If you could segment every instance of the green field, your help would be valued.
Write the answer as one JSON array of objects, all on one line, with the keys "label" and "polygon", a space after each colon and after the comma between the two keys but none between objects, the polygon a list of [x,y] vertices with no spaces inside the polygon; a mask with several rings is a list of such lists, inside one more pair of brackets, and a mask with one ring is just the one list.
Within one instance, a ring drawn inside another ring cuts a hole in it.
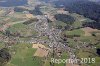
[{"label": "green field", "polygon": [[16,32],[20,33],[21,36],[28,36],[37,35],[38,34],[34,29],[30,29],[30,27],[29,26],[22,23],[17,23],[19,24],[16,24],[12,26],[9,28],[7,29],[12,33],[16,33]]},{"label": "green field", "polygon": [[77,29],[75,30],[69,31],[65,31],[65,34],[68,35],[82,35],[80,36],[84,35],[84,31],[80,30],[82,29]]},{"label": "green field", "polygon": [[[42,63],[41,58],[37,57],[34,57],[33,54],[35,53],[36,49],[33,49],[31,44],[16,44],[18,45],[14,45],[10,48],[10,52],[12,57],[11,61],[5,66],[34,66],[32,65],[37,66],[41,66]],[[1,48],[3,45],[1,47],[1,43],[0,46]]]},{"label": "green field", "polygon": [[[54,58],[55,59],[64,59],[68,59],[69,54],[65,52],[62,52],[62,56],[60,57],[58,57],[56,58],[56,54]],[[51,58],[52,58],[54,57],[50,57],[46,60],[45,59],[45,63],[44,66],[50,66],[50,64]],[[64,63],[54,63],[54,66],[64,66],[66,64]]]}]

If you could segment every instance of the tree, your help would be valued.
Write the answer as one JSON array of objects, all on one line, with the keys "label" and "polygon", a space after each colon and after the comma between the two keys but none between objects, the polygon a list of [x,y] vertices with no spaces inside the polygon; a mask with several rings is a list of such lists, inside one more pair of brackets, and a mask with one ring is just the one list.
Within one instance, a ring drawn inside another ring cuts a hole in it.
[{"label": "tree", "polygon": [[8,49],[6,48],[4,48],[0,50],[0,66],[4,66],[11,60],[11,56]]}]

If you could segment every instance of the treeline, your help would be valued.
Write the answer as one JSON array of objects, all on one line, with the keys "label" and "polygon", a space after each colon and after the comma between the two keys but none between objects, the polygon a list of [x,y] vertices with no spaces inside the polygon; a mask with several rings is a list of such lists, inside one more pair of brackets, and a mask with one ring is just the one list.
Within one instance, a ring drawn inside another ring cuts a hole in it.
[{"label": "treeline", "polygon": [[9,50],[7,48],[3,48],[1,49],[0,50],[0,66],[6,66],[7,63],[11,60],[11,56]]},{"label": "treeline", "polygon": [[31,18],[31,19],[24,22],[23,24],[27,25],[33,23],[33,22],[37,22],[39,20],[36,18]]},{"label": "treeline", "polygon": [[90,27],[95,29],[99,29],[100,31],[100,22],[87,22],[83,24],[83,27]]},{"label": "treeline", "polygon": [[43,14],[40,9],[40,6],[36,6],[34,10],[32,10],[28,11],[32,14],[37,15],[43,15]]},{"label": "treeline", "polygon": [[73,24],[74,21],[75,23],[75,20],[72,16],[64,14],[57,14],[54,16],[56,19],[56,20],[64,22],[68,24]]},{"label": "treeline", "polygon": [[[7,7],[18,6],[27,5],[28,4],[28,0],[0,0],[0,6]],[[5,2],[2,2],[3,1]]]},{"label": "treeline", "polygon": [[27,11],[31,14],[37,15],[41,15],[44,14],[40,11],[40,7],[38,6],[36,6],[34,10],[29,10],[25,8],[17,7],[14,8],[14,11],[17,12],[22,12]]},{"label": "treeline", "polygon": [[100,22],[100,17],[99,19],[100,15],[100,5],[97,4],[93,2],[76,2],[72,4],[72,6],[67,7],[66,5],[66,10],[70,10],[68,11],[73,12],[86,16],[85,17],[89,18],[98,22]]},{"label": "treeline", "polygon": [[100,29],[100,5],[96,3],[84,0],[83,1],[81,0],[72,0],[74,1],[68,0],[59,1],[61,0],[57,1],[56,0],[55,4],[57,8],[65,7],[65,10],[69,10],[68,11],[73,13],[77,13],[91,19],[95,21],[96,22],[88,23],[83,24],[83,26],[86,26],[94,28]]},{"label": "treeline", "polygon": [[100,17],[99,19],[100,15],[100,5],[93,2],[88,1],[84,0],[85,1],[75,0],[71,1],[67,0],[62,0],[64,1],[59,1],[55,2],[56,7],[61,7],[62,4],[64,8],[65,6],[66,10],[69,10],[70,12],[74,12],[85,16],[86,17],[90,18],[96,21],[100,21]]}]

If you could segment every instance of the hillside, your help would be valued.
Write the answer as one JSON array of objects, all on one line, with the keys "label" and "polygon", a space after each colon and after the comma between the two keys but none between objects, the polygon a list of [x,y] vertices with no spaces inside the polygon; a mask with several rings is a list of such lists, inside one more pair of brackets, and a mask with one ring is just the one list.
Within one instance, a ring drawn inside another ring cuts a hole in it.
[{"label": "hillside", "polygon": [[0,0],[0,6],[3,7],[10,7],[15,6],[19,6],[27,4],[27,0]]}]

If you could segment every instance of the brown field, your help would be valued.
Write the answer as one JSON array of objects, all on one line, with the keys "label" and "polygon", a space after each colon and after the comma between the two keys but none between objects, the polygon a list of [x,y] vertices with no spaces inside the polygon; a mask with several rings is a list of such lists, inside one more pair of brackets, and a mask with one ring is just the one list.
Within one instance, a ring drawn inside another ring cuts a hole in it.
[{"label": "brown field", "polygon": [[33,44],[32,48],[37,48],[35,49],[42,48],[47,48],[43,45],[38,43],[37,44]]},{"label": "brown field", "polygon": [[32,48],[36,48],[37,49],[34,55],[35,56],[42,57],[46,57],[48,54],[50,50],[50,49],[41,44],[33,44]]},{"label": "brown field", "polygon": [[26,17],[29,18],[34,18],[36,17],[31,14],[26,14]]},{"label": "brown field", "polygon": [[44,48],[41,48],[37,49],[37,50],[34,55],[35,56],[42,57],[46,57],[48,55],[49,51],[49,50]]},{"label": "brown field", "polygon": [[91,33],[94,32],[100,31],[100,30],[91,28],[90,27],[86,27],[81,29],[85,32],[85,36],[91,36]]},{"label": "brown field", "polygon": [[4,10],[0,10],[0,15],[4,13],[5,11]]}]

